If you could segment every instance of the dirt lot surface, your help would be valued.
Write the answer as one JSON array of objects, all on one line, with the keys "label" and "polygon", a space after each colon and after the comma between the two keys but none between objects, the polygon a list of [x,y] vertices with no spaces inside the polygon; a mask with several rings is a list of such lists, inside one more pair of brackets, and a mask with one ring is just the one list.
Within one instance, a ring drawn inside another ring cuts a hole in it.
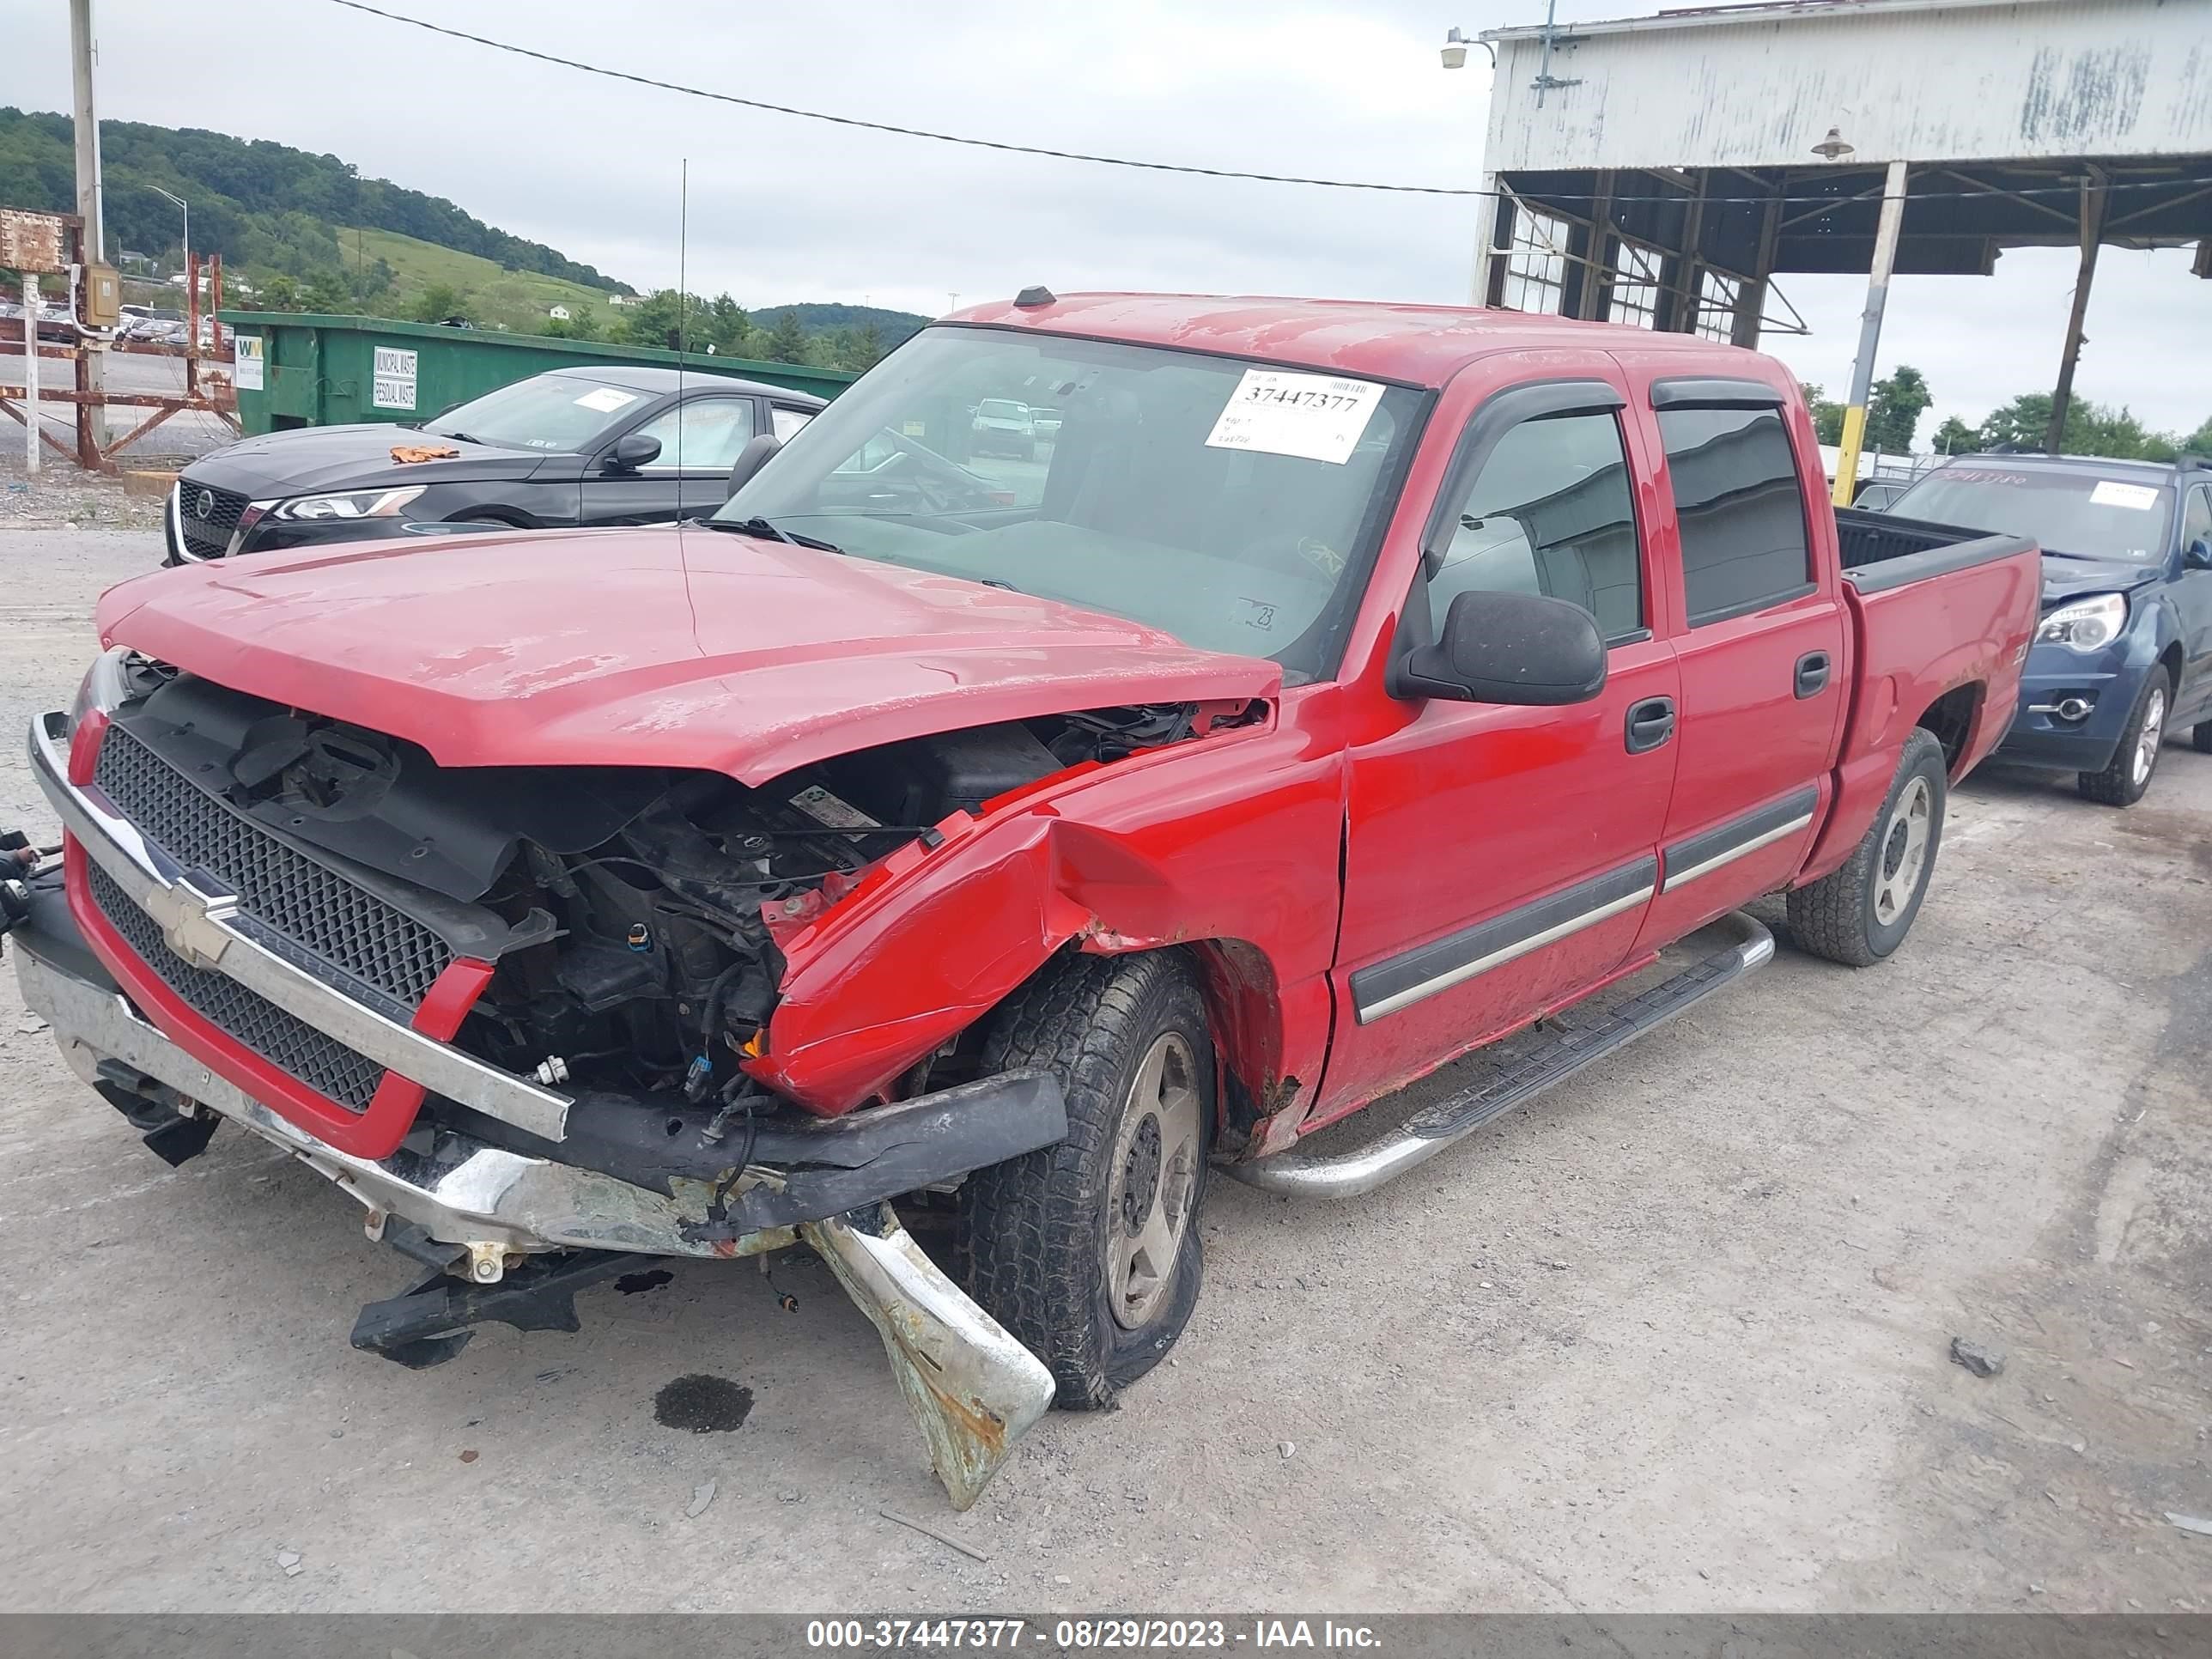
[{"label": "dirt lot surface", "polygon": [[[790,1315],[752,1267],[682,1266],[658,1289],[586,1292],[580,1336],[486,1329],[455,1363],[414,1374],[347,1348],[356,1306],[401,1289],[410,1266],[362,1237],[353,1206],[301,1165],[235,1131],[173,1173],[67,1073],[0,974],[0,1244],[11,1265],[0,1327],[0,1605],[16,1609],[482,1610],[925,1607],[1512,1609],[2202,1609],[2212,1596],[2212,1542],[2166,1520],[2212,1510],[2212,759],[2177,745],[2138,810],[2096,808],[2049,779],[1990,773],[1960,792],[1928,907],[1897,959],[1857,974],[1795,954],[1374,1197],[1308,1208],[1218,1182],[1205,1210],[1206,1296],[1177,1355],[1108,1416],[1048,1418],[971,1514],[945,1510],[869,1328],[818,1264],[778,1267]],[[1,530],[0,734],[66,700],[87,653],[92,596],[157,558],[149,533]],[[695,1434],[656,1422],[659,1392],[696,1373],[750,1391],[740,1427]],[[20,761],[0,764],[0,823],[47,823]],[[886,1507],[936,1523],[990,1557],[978,1563],[880,1516]],[[2008,1356],[1987,1380],[1947,1357],[1961,1334]]]}]

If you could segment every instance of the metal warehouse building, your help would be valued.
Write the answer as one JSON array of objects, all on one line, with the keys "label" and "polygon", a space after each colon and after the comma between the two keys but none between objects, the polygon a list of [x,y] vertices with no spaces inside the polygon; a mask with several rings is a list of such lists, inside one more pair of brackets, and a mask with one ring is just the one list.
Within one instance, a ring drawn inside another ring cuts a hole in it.
[{"label": "metal warehouse building", "polygon": [[1474,297],[1493,306],[1626,322],[1755,344],[1763,330],[1797,326],[1774,277],[1791,272],[1869,272],[1871,289],[1852,405],[1863,406],[1890,272],[1986,275],[2005,247],[2056,244],[2081,249],[2081,278],[2066,340],[2051,346],[2057,373],[2054,435],[2063,422],[2099,246],[2196,246],[2196,274],[2212,278],[2212,0],[1802,0],[1665,13],[1645,19],[1499,29],[1480,37],[1496,57],[1483,184],[1498,194],[1485,205]]}]

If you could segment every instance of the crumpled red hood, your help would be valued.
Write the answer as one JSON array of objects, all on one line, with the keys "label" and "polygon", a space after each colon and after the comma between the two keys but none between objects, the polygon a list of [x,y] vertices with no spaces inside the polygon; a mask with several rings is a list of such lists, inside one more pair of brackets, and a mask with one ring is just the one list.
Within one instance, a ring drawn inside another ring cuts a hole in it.
[{"label": "crumpled red hood", "polygon": [[160,571],[109,590],[96,611],[101,635],[226,686],[416,742],[445,765],[661,765],[716,770],[755,784],[817,759],[935,732],[1091,707],[1273,696],[1281,670],[1265,659],[1196,650],[1148,627],[1055,602],[851,557],[726,533],[672,528],[501,534],[378,543],[328,553],[277,554]]}]

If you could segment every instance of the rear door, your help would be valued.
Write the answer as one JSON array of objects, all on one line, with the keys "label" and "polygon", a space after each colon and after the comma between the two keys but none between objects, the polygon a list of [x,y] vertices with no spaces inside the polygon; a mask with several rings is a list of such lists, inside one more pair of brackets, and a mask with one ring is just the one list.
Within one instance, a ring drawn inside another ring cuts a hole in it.
[{"label": "rear door", "polygon": [[1457,593],[1482,587],[1550,594],[1589,610],[1609,643],[1609,682],[1595,701],[1564,708],[1503,707],[1433,700],[1407,704],[1405,723],[1351,750],[1344,905],[1335,984],[1338,1018],[1320,1115],[1334,1116],[1516,1026],[1607,977],[1627,960],[1656,882],[1656,845],[1674,776],[1676,673],[1671,647],[1653,630],[1662,615],[1635,502],[1649,492],[1621,433],[1625,391],[1613,364],[1594,356],[1585,366],[1552,359],[1559,377],[1497,392],[1470,417],[1424,544],[1431,552],[1409,596],[1405,630],[1433,640]]},{"label": "rear door", "polygon": [[1794,416],[1780,390],[1759,381],[1670,375],[1663,369],[1631,372],[1637,398],[1651,413],[1638,437],[1650,446],[1662,495],[1671,507],[1654,551],[1673,573],[1682,611],[1668,623],[1680,678],[1680,727],[1674,788],[1661,839],[1662,881],[1638,945],[1654,950],[1783,883],[1799,868],[1821,818],[1848,695],[1844,655],[1846,618],[1835,568],[1832,521],[1818,526],[1810,515],[1825,510],[1820,458],[1808,422]]},{"label": "rear door", "polygon": [[641,524],[706,516],[723,504],[730,467],[762,422],[759,402],[747,394],[693,394],[647,418],[632,430],[659,440],[661,450],[655,460],[635,471],[609,474],[597,463],[587,471],[582,490],[585,523],[599,525]]}]

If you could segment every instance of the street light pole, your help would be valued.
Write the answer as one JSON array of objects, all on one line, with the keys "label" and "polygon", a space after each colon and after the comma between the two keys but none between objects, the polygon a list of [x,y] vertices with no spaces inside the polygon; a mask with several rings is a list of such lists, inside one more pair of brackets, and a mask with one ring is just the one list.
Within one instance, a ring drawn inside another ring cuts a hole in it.
[{"label": "street light pole", "polygon": [[[179,207],[182,211],[183,222],[181,246],[188,287],[192,286],[189,229],[189,204],[185,199],[159,186],[149,185],[155,192]],[[190,297],[196,298],[196,290]]]}]

